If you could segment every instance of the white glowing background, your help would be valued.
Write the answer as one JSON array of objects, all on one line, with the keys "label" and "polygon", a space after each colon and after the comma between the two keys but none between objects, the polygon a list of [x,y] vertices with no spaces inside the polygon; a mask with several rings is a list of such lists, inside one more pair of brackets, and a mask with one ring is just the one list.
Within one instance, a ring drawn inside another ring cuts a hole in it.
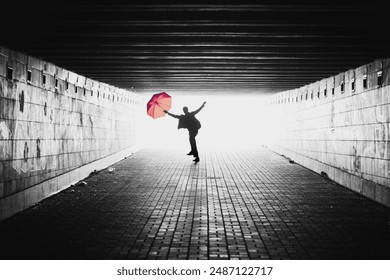
[{"label": "white glowing background", "polygon": [[[231,94],[225,96],[222,94],[187,96],[166,92],[172,96],[172,107],[170,112],[177,115],[183,114],[182,107],[187,106],[190,112],[198,109],[205,100],[207,102],[204,108],[196,115],[197,119],[201,122],[202,126],[197,137],[197,142],[199,153],[203,149],[217,147],[229,147],[233,148],[244,147],[255,147],[265,144],[269,136],[269,119],[267,119],[267,107],[265,104],[266,98],[262,96]],[[188,153],[190,149],[188,138],[188,131],[184,129],[177,130],[178,120],[167,115],[161,118],[154,119],[146,115],[146,108],[143,128],[144,146],[150,146],[169,149],[178,149]],[[145,107],[147,102],[153,93],[146,98]]]}]

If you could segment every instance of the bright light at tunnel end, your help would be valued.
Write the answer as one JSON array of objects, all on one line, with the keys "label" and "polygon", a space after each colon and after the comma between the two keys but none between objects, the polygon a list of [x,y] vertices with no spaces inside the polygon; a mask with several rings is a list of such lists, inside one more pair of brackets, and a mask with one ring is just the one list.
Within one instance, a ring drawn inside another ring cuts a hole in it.
[{"label": "bright light at tunnel end", "polygon": [[[269,121],[266,102],[269,94],[259,94],[236,91],[232,92],[220,91],[184,92],[176,91],[162,90],[143,94],[145,96],[146,102],[153,94],[164,91],[171,95],[172,99],[172,107],[169,111],[174,114],[178,115],[183,114],[182,107],[187,106],[190,112],[198,109],[205,100],[207,102],[205,106],[195,117],[201,122],[202,126],[197,137],[197,141],[199,150],[218,147],[229,148],[247,148],[258,147],[266,144],[269,136]],[[142,132],[145,146],[148,146],[165,149],[185,150],[189,149],[188,132],[186,129],[177,130],[178,120],[167,115],[164,117],[156,119],[147,116],[145,111],[143,127]]]}]

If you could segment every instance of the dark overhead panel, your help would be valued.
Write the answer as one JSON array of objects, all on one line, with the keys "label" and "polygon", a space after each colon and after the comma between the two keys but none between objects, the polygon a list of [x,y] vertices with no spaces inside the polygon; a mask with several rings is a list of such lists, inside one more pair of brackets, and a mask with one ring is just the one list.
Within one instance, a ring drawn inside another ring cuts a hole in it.
[{"label": "dark overhead panel", "polygon": [[159,3],[126,1],[119,3],[104,0],[102,4],[88,4],[53,1],[49,3],[12,4],[2,21],[7,23],[0,45],[38,57],[84,76],[124,88],[160,90],[240,89],[271,93],[296,88],[372,61],[390,56],[390,46],[387,20],[390,10],[385,6],[368,1],[363,4],[326,1],[307,4],[295,1],[260,1],[256,4],[237,1],[235,5],[228,1],[212,2],[199,1],[191,3],[183,1],[167,4]]}]

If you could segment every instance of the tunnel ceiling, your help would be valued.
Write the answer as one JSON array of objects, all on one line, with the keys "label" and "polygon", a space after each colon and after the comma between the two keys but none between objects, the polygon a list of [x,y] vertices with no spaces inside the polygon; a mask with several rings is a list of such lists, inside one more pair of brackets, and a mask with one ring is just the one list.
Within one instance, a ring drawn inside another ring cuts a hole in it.
[{"label": "tunnel ceiling", "polygon": [[124,88],[155,90],[243,89],[251,91],[271,93],[298,87],[378,59],[390,56],[389,28],[387,20],[390,10],[377,2],[367,1],[363,4],[326,1],[307,4],[296,1],[259,1],[255,4],[241,1],[231,4],[227,1],[214,2],[206,1],[168,3],[144,1],[125,1],[121,3],[106,0],[101,4],[89,4],[53,1],[47,4],[31,2],[12,3],[3,13],[3,33],[1,45],[45,60],[90,78]]}]

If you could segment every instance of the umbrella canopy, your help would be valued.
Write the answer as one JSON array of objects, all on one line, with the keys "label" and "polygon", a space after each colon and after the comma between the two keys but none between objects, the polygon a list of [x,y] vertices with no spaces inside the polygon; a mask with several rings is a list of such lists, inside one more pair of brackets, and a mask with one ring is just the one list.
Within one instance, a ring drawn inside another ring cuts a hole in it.
[{"label": "umbrella canopy", "polygon": [[171,107],[171,96],[169,95],[165,92],[161,92],[161,93],[154,94],[147,104],[147,114],[153,118],[155,119],[161,117],[165,116],[164,110],[168,111]]}]

